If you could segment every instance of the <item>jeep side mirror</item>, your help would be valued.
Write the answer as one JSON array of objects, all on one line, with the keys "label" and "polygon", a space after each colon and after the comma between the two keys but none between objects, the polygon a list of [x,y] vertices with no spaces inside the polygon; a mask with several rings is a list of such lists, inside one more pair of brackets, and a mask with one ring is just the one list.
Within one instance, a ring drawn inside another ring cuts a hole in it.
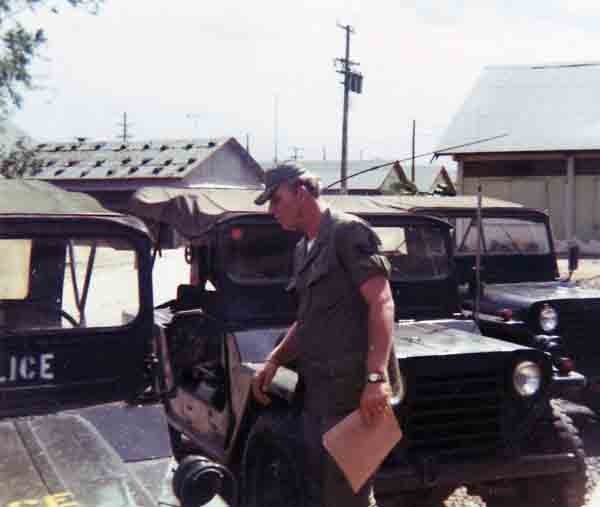
[{"label": "jeep side mirror", "polygon": [[569,246],[568,253],[568,269],[570,273],[572,273],[577,270],[578,266],[579,258],[579,247],[576,243]]}]

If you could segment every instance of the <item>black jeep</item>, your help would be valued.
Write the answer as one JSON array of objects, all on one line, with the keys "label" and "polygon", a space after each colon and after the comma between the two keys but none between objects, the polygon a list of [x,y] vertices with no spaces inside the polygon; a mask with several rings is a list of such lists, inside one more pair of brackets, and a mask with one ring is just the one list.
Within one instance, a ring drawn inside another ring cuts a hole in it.
[{"label": "black jeep", "polygon": [[[568,279],[560,279],[555,248],[548,215],[538,210],[529,209],[517,204],[483,197],[481,209],[480,280],[478,322],[483,333],[550,352],[559,371],[567,372],[574,369],[587,376],[588,386],[585,393],[590,404],[596,408],[600,407],[600,344],[595,335],[600,324],[600,291],[581,287]],[[476,309],[477,215],[477,198],[473,196],[443,197],[419,196],[400,196],[393,201],[401,208],[422,214],[441,217],[450,222],[453,227],[457,273],[465,313],[472,317]],[[577,256],[570,250],[570,270],[577,269]]]},{"label": "black jeep", "polygon": [[[584,502],[586,470],[581,441],[568,418],[550,398],[554,383],[552,358],[542,350],[482,336],[474,322],[461,316],[450,226],[441,220],[403,211],[381,198],[334,196],[326,198],[331,206],[367,219],[378,233],[393,267],[391,282],[396,308],[394,348],[401,372],[403,391],[399,413],[404,437],[387,458],[376,477],[377,498],[382,505],[411,505],[443,499],[458,486],[465,485],[492,505],[518,500],[528,505],[581,506]],[[298,418],[302,384],[293,367],[280,369],[273,386],[274,401],[267,409],[257,405],[250,394],[251,378],[295,317],[295,299],[286,289],[292,267],[292,251],[298,235],[283,231],[265,209],[252,204],[256,192],[236,190],[197,190],[146,188],[135,193],[130,209],[157,230],[163,247],[186,244],[193,284],[179,286],[177,298],[160,306],[156,320],[160,327],[156,348],[159,366],[155,389],[164,402],[175,456],[181,460],[174,487],[182,501],[193,496],[196,479],[220,466],[221,495],[233,502],[236,496],[246,507],[302,506],[304,490]],[[578,384],[577,378],[566,376],[563,382]]]},{"label": "black jeep", "polygon": [[[138,397],[149,381],[152,352],[153,313],[151,239],[142,221],[108,211],[86,195],[66,192],[44,182],[0,181],[0,463],[0,505],[14,507],[52,505],[100,507],[155,507],[158,502],[174,503],[169,476],[171,453],[162,407],[135,407],[111,402]],[[123,322],[122,311],[130,316]]]}]

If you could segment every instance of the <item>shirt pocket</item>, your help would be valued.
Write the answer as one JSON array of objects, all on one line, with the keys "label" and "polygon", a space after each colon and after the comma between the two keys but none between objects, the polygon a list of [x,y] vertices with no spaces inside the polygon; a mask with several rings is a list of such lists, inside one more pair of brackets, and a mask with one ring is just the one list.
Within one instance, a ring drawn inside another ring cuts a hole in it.
[{"label": "shirt pocket", "polygon": [[324,263],[315,265],[308,268],[311,270],[308,275],[307,286],[311,300],[311,308],[315,310],[329,312],[341,304],[346,296],[347,284],[344,279],[345,273],[329,266]]}]

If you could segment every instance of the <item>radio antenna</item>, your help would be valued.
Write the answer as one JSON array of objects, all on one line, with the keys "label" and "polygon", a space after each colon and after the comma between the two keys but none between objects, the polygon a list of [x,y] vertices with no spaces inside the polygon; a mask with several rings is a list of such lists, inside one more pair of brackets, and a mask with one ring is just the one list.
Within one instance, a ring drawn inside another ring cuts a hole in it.
[{"label": "radio antenna", "polygon": [[[427,156],[433,155],[437,158],[443,152],[464,147],[489,141],[508,136],[508,132],[503,134],[498,135],[469,142],[444,148],[437,150],[415,155],[414,158],[419,158]],[[337,184],[359,175],[398,163],[405,162],[414,159],[412,154],[409,156],[401,159],[371,167],[354,173],[334,182],[323,188],[325,190],[330,188]]]}]

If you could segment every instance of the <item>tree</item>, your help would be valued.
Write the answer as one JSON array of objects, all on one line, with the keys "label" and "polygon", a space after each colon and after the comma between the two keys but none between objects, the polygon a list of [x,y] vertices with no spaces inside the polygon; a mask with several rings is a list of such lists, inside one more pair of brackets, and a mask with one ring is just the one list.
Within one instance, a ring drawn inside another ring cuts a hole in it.
[{"label": "tree", "polygon": [[25,175],[35,175],[40,171],[42,162],[38,157],[38,154],[33,147],[30,146],[24,138],[20,138],[16,142],[14,146],[9,153],[3,156],[0,160],[0,175],[9,178],[19,178]]},{"label": "tree", "polygon": [[34,12],[40,9],[47,9],[54,13],[59,14],[59,5],[66,4],[75,7],[82,7],[95,14],[104,0],[0,0],[0,114],[5,117],[12,106],[21,107],[23,101],[22,92],[32,87],[32,77],[30,73],[30,67],[32,62],[39,53],[40,49],[47,40],[43,28],[31,29],[26,27],[17,19],[18,15],[28,10]]}]

